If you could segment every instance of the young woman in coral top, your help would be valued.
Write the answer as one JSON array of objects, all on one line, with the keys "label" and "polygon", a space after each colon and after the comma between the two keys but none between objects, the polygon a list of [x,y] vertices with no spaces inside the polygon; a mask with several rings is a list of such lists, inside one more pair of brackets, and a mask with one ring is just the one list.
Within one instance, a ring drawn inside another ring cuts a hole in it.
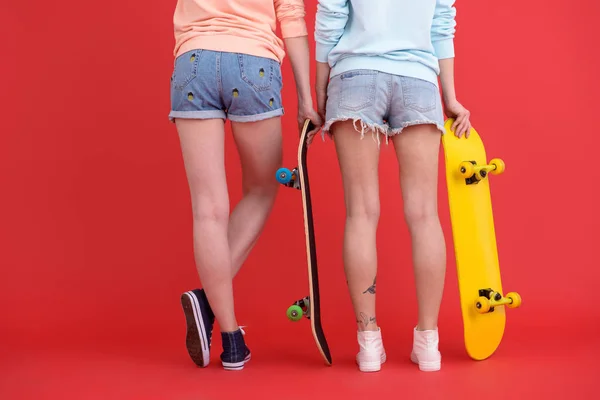
[{"label": "young woman in coral top", "polygon": [[[209,363],[213,325],[216,319],[220,324],[223,349],[220,357],[224,369],[241,370],[251,355],[235,315],[232,282],[258,238],[274,203],[278,187],[274,176],[282,161],[281,117],[283,113],[281,64],[287,52],[293,71],[298,95],[298,122],[309,118],[319,128],[322,120],[313,109],[309,71],[309,51],[303,0],[178,0],[174,14],[175,62],[171,83],[171,111],[169,116],[177,127],[191,196],[195,261],[203,288],[182,293],[181,300],[187,322],[187,347],[189,355],[198,366],[206,367]],[[224,162],[225,121],[230,120],[234,140],[241,160],[243,188],[243,197],[230,214],[230,207]],[[275,34],[278,21],[280,26],[282,39]]]}]

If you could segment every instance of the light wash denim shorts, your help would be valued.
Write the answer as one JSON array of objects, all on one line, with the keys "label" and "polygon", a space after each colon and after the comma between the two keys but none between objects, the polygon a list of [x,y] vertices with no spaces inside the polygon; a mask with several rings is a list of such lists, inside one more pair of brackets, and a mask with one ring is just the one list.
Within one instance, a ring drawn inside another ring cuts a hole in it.
[{"label": "light wash denim shorts", "polygon": [[251,122],[284,115],[281,96],[282,80],[280,63],[272,59],[237,53],[218,52],[198,49],[186,52],[176,58],[173,73],[171,77],[171,110],[168,118],[172,121],[177,118],[194,119],[210,119],[219,118],[239,122]]},{"label": "light wash denim shorts", "polygon": [[363,135],[368,129],[380,144],[380,133],[386,136],[386,144],[389,137],[401,133],[404,128],[414,125],[427,124],[433,124],[444,134],[444,118],[439,89],[434,83],[424,80],[411,77],[390,74],[373,70],[351,70],[335,76],[331,78],[327,89],[326,122],[323,127],[323,137],[327,134],[331,135],[330,128],[333,123],[340,121],[352,120],[356,129]]}]

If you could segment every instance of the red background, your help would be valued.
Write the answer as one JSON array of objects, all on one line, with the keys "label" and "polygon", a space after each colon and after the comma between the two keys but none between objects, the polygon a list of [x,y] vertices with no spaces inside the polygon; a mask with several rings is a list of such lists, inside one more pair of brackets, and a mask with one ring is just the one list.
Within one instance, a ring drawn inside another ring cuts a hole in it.
[{"label": "red background", "polygon": [[[341,257],[344,211],[341,182],[333,143],[316,141],[309,156],[323,302],[322,314],[335,365],[326,369],[313,342],[308,321],[293,324],[284,317],[288,304],[308,293],[301,199],[297,191],[282,189],[264,233],[235,282],[238,321],[245,326],[254,358],[242,373],[226,373],[219,368],[220,337],[215,335],[212,367],[201,371],[193,367],[184,349],[185,325],[179,302],[180,292],[199,286],[192,254],[190,204],[176,130],[167,118],[173,41],[172,14],[176,1],[32,2],[3,2],[0,6],[0,80],[0,267],[0,399],[58,398],[147,399],[221,398],[222,393],[297,398],[334,392],[354,396],[426,392],[435,398],[454,395],[463,398],[485,388],[498,397],[563,396],[588,393],[598,370],[600,312],[597,305],[599,198],[589,187],[600,179],[597,158],[598,60],[593,49],[599,7],[595,1],[458,1],[456,80],[459,100],[472,111],[472,123],[484,138],[490,157],[502,157],[508,166],[505,175],[492,178],[493,203],[504,288],[521,292],[523,308],[509,311],[505,340],[492,359],[479,363],[469,360],[464,350],[445,184],[440,165],[440,212],[448,244],[448,275],[440,325],[444,367],[439,374],[422,374],[408,360],[416,309],[408,235],[403,219],[394,148],[382,146],[381,171],[382,216],[379,231],[378,314],[390,360],[379,375],[359,374],[353,362],[356,346],[354,320],[343,274]],[[288,59],[284,63],[284,165],[294,168],[297,140],[295,125],[295,87]],[[231,203],[241,198],[239,163],[230,137],[226,140]],[[308,27],[312,32],[316,1],[306,0]]]}]

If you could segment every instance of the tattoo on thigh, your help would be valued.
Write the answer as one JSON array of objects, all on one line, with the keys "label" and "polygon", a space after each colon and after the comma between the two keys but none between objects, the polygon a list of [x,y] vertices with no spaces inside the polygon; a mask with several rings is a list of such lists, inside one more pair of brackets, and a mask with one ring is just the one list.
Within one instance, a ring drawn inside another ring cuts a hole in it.
[{"label": "tattoo on thigh", "polygon": [[368,293],[372,294],[376,294],[376,275],[373,281],[373,284],[363,292],[361,293],[364,294]]},{"label": "tattoo on thigh", "polygon": [[366,327],[370,324],[375,324],[376,322],[376,317],[370,317],[365,314],[366,313],[361,312],[360,315],[360,319],[356,322],[360,324],[361,323]]}]

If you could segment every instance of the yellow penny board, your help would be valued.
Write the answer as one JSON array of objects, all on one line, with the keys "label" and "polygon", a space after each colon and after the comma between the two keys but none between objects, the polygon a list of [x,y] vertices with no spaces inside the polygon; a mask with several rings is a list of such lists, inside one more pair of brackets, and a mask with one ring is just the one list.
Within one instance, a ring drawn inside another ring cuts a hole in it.
[{"label": "yellow penny board", "polygon": [[448,196],[463,322],[465,347],[469,356],[476,360],[482,360],[491,356],[499,346],[504,333],[506,320],[505,307],[514,308],[519,307],[521,303],[520,296],[516,293],[503,294],[492,208],[489,178],[504,172],[504,163],[499,159],[494,159],[488,162],[484,145],[478,133],[473,128],[468,139],[463,135],[460,139],[451,130],[453,119],[448,119],[445,124],[446,133],[441,137],[444,150]]}]

